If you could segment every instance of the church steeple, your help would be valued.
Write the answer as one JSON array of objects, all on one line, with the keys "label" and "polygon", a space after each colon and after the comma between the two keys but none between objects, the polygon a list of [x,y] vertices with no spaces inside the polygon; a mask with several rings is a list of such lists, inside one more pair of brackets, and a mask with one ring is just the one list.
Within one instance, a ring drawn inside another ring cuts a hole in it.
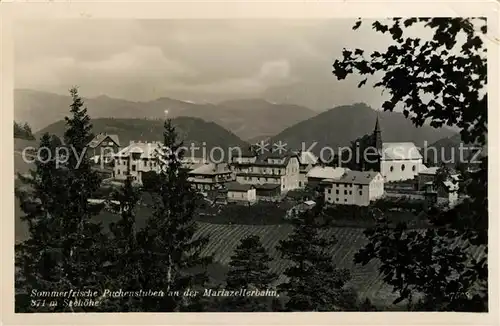
[{"label": "church steeple", "polygon": [[382,149],[382,142],[381,131],[379,121],[379,117],[377,113],[377,115],[375,127],[373,134],[374,140],[374,145],[380,152]]}]

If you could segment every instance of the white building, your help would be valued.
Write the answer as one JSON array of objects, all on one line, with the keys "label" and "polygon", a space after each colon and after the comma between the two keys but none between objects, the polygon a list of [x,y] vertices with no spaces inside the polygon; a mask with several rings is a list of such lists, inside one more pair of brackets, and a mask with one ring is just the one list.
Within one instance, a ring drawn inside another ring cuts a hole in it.
[{"label": "white building", "polygon": [[228,202],[251,203],[255,203],[257,200],[256,189],[254,185],[246,184],[241,184],[237,182],[231,182],[226,185],[227,191],[227,200]]},{"label": "white building", "polygon": [[153,171],[159,173],[160,169],[159,154],[162,147],[162,142],[153,142],[131,141],[129,145],[114,155],[115,161],[113,172],[113,178],[120,180],[125,180],[129,176],[133,177],[134,181],[142,183],[142,174],[146,172]]},{"label": "white building", "polygon": [[392,142],[390,143],[383,143],[382,148],[382,153],[380,165],[380,170],[385,179],[386,182],[407,180],[409,179],[413,179],[418,175],[420,171],[427,169],[427,168],[423,163],[423,158],[415,144],[411,142]]},{"label": "white building", "polygon": [[241,184],[266,185],[279,185],[281,193],[285,193],[291,190],[299,188],[299,161],[297,155],[286,154],[282,155],[272,153],[260,159],[256,156],[242,157],[237,159],[233,159],[232,167],[236,175],[236,181]]},{"label": "white building", "polygon": [[413,142],[382,142],[382,134],[378,117],[377,117],[374,131],[372,135],[372,148],[369,148],[369,152],[365,153],[365,158],[370,160],[370,163],[377,163],[377,168],[384,178],[386,182],[401,181],[415,178],[422,170],[427,169],[423,163],[423,158],[418,149]]},{"label": "white building", "polygon": [[322,182],[322,180],[329,179],[337,179],[341,177],[345,172],[349,170],[348,168],[337,167],[337,168],[326,166],[314,166],[306,175],[307,184],[314,188]]},{"label": "white building", "polygon": [[370,202],[383,196],[384,192],[384,179],[379,172],[369,171],[356,171],[348,170],[339,178],[323,180],[324,188],[325,202],[333,204],[368,206]]}]

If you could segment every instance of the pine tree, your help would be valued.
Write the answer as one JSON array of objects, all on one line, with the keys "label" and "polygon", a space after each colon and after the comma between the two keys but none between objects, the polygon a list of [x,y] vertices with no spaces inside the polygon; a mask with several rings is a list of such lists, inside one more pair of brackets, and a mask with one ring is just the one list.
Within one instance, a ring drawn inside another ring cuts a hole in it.
[{"label": "pine tree", "polygon": [[49,134],[44,134],[41,139],[39,148],[43,149],[36,158],[35,169],[30,171],[29,176],[18,175],[21,186],[16,189],[16,196],[20,201],[21,209],[25,215],[21,217],[23,222],[27,223],[29,228],[29,238],[15,246],[16,257],[15,261],[16,269],[16,299],[15,306],[17,312],[42,311],[51,311],[50,307],[41,305],[41,300],[32,302],[30,297],[32,290],[45,291],[51,291],[58,288],[61,280],[60,237],[62,237],[60,219],[64,212],[64,206],[60,204],[65,201],[66,192],[64,171],[57,169],[55,158],[56,145],[52,143]]},{"label": "pine tree", "polygon": [[[31,173],[31,178],[19,178],[29,188],[18,192],[22,208],[26,215],[24,218],[30,226],[30,238],[16,248],[20,273],[18,280],[25,283],[24,289],[42,289],[64,291],[84,289],[98,291],[102,290],[101,284],[104,277],[102,262],[106,239],[101,230],[101,226],[92,221],[92,216],[98,213],[101,207],[90,205],[88,200],[99,187],[100,181],[96,173],[91,170],[89,162],[84,154],[88,140],[92,138],[90,120],[76,89],[70,89],[73,101],[70,108],[71,117],[66,118],[65,147],[70,152],[66,162],[61,163],[60,152],[55,149],[61,145],[56,138],[44,136],[39,152],[52,155],[50,160],[46,157],[36,163],[36,170]],[[83,307],[71,307],[60,301],[56,307],[34,307],[35,311],[50,309],[57,311],[82,311],[88,309]],[[21,302],[22,309],[27,311],[26,302]],[[50,151],[40,150],[49,147]]]},{"label": "pine tree", "polygon": [[[112,234],[108,248],[108,258],[107,277],[110,281],[109,288],[118,289],[125,291],[136,291],[142,288],[141,284],[142,266],[142,248],[138,245],[135,215],[135,209],[140,197],[140,191],[132,185],[132,180],[130,177],[126,179],[123,187],[112,194],[110,205],[120,212],[121,218],[118,222],[110,224],[110,230]],[[139,311],[141,297],[127,296],[123,298],[113,298],[107,299],[103,298],[102,310],[123,312],[130,311]],[[118,202],[116,205],[114,201]]]},{"label": "pine tree", "polygon": [[292,265],[286,269],[284,274],[289,278],[287,282],[279,286],[280,290],[285,292],[288,298],[284,309],[288,311],[334,311],[355,309],[357,298],[351,289],[347,288],[346,284],[351,278],[349,270],[336,268],[332,260],[332,256],[330,252],[331,246],[335,244],[336,240],[331,238],[327,239],[320,235],[318,224],[316,220],[322,210],[321,205],[317,204],[314,208],[306,212],[294,221],[295,226],[293,232],[288,239],[281,241],[278,247],[284,258],[291,260]]},{"label": "pine tree", "polygon": [[[233,255],[229,264],[230,268],[227,274],[227,289],[232,290],[239,290],[244,289],[251,290],[255,289],[263,291],[271,288],[272,284],[276,279],[276,274],[270,272],[269,263],[273,260],[268,254],[262,244],[258,236],[250,236],[241,240]],[[229,297],[222,302],[221,308],[225,311],[243,312],[262,311],[271,311],[271,304],[272,298],[266,297],[262,297],[241,296],[239,297]]]},{"label": "pine tree", "polygon": [[158,194],[151,194],[157,198],[152,216],[148,220],[146,225],[139,235],[141,245],[145,248],[143,269],[147,272],[143,279],[143,288],[165,291],[165,296],[160,298],[145,298],[143,305],[143,311],[181,311],[189,309],[196,299],[181,296],[186,289],[201,290],[208,279],[205,266],[210,262],[210,257],[201,257],[202,248],[207,244],[208,239],[203,237],[198,238],[194,237],[197,227],[193,217],[196,208],[195,199],[196,194],[187,181],[187,173],[180,168],[183,153],[180,149],[182,145],[177,139],[177,134],[169,119],[164,123],[164,145],[158,152],[162,168],[159,174]]},{"label": "pine tree", "polygon": [[70,93],[73,101],[70,107],[70,116],[66,118],[66,130],[64,136],[64,142],[70,152],[65,166],[67,177],[66,185],[67,189],[67,200],[63,203],[65,208],[61,222],[64,233],[61,240],[61,247],[63,260],[62,267],[67,286],[74,289],[83,288],[102,292],[102,283],[105,279],[103,268],[106,238],[102,231],[101,225],[92,220],[93,216],[97,215],[103,207],[99,205],[92,205],[88,201],[100,186],[100,178],[96,171],[93,171],[86,154],[87,145],[94,136],[91,132],[92,126],[83,101],[79,96],[76,88],[71,88]]}]

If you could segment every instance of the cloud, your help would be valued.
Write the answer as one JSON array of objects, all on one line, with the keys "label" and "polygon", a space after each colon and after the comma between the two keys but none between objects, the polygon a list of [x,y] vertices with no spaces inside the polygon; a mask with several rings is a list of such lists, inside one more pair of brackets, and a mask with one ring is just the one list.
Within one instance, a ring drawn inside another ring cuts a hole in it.
[{"label": "cloud", "polygon": [[315,108],[325,108],[348,101],[364,101],[375,106],[380,105],[380,92],[368,88],[358,89],[355,81],[337,82],[331,71],[332,62],[340,56],[343,47],[360,47],[370,50],[387,47],[391,40],[386,36],[377,34],[368,27],[359,31],[351,30],[354,20],[343,19],[327,20],[266,19],[228,20],[87,20],[22,21],[15,24],[15,87],[28,88],[63,93],[72,85],[78,84],[86,97],[104,94],[134,100],[150,100],[156,97],[167,96],[196,100],[207,99],[221,100],[244,96],[264,97],[269,100],[293,102]]}]

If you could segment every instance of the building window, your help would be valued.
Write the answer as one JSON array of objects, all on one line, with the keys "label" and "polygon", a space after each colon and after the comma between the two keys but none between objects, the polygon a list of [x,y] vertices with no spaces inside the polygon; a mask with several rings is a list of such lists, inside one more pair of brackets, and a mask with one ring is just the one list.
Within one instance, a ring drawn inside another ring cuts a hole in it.
[{"label": "building window", "polygon": [[359,194],[361,197],[362,195],[362,191],[360,189]]},{"label": "building window", "polygon": [[349,194],[352,195],[352,191],[349,191]]},{"label": "building window", "polygon": [[401,171],[404,171],[405,170],[405,166],[403,163],[401,166]]},{"label": "building window", "polygon": [[328,194],[331,194],[331,189],[327,189]]},{"label": "building window", "polygon": [[345,197],[344,202],[347,202],[347,198],[346,199]]},{"label": "building window", "polygon": [[390,166],[390,172],[393,172],[394,168],[393,166]]},{"label": "building window", "polygon": [[412,171],[415,172],[416,170],[416,165],[413,165],[412,167]]},{"label": "building window", "polygon": [[136,165],[132,165],[132,171],[136,171]]},{"label": "building window", "polygon": [[336,201],[339,201],[339,198],[337,196]]},{"label": "building window", "polygon": [[337,196],[339,194],[339,190],[337,188],[336,192]]},{"label": "building window", "polygon": [[346,191],[345,189],[344,194],[347,195],[347,190]]}]

